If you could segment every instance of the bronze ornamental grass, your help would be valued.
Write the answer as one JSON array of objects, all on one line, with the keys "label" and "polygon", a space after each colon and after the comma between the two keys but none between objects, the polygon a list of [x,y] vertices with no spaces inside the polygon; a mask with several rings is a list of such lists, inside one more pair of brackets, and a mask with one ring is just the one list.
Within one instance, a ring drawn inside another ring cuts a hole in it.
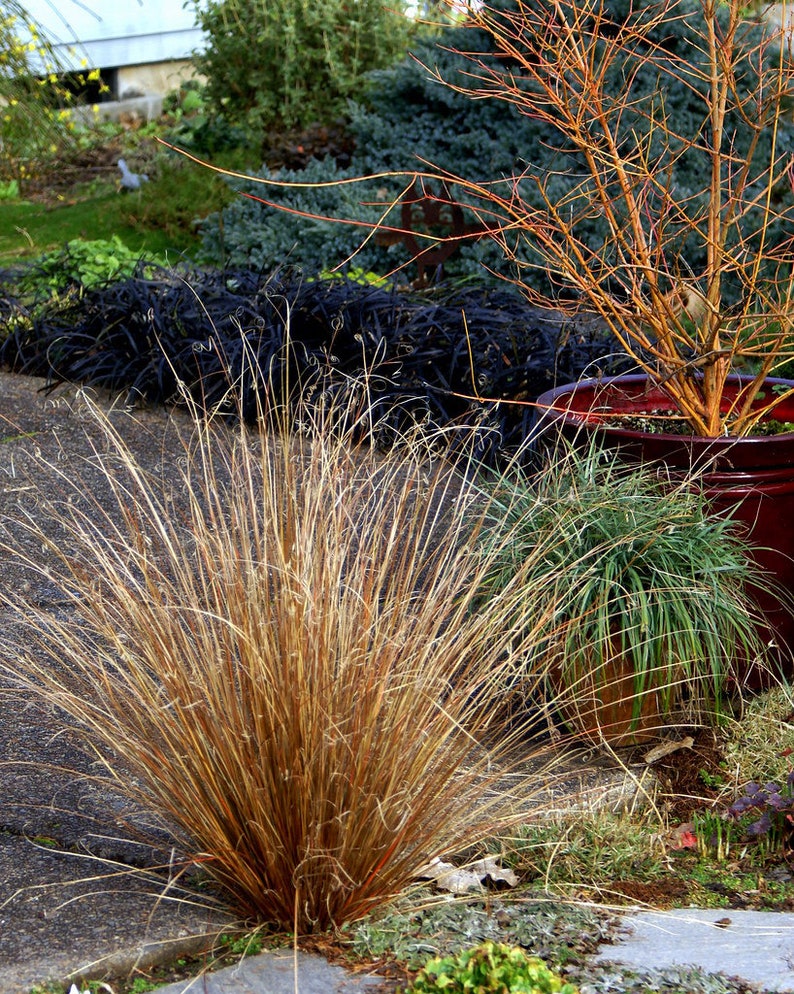
[{"label": "bronze ornamental grass", "polygon": [[[2,667],[20,689],[60,709],[102,761],[114,789],[161,816],[190,865],[207,874],[223,901],[243,917],[306,933],[359,918],[406,887],[431,857],[457,854],[532,814],[533,794],[547,793],[564,752],[538,728],[548,661],[558,659],[575,624],[570,595],[582,572],[582,549],[565,558],[556,522],[547,515],[534,543],[517,500],[505,511],[506,479],[490,498],[473,465],[466,474],[422,443],[406,444],[385,454],[350,439],[360,425],[348,410],[302,435],[282,431],[280,415],[264,413],[256,429],[198,417],[181,453],[176,487],[143,470],[113,420],[91,406],[101,432],[91,461],[108,493],[94,493],[72,460],[46,465],[62,483],[62,495],[6,525],[3,552],[61,591],[65,602],[56,614],[21,593],[5,592],[25,635],[4,645]],[[607,540],[586,554],[592,570],[615,557]],[[60,525],[58,540],[36,522],[42,510]]]},{"label": "bronze ornamental grass", "polygon": [[[194,437],[184,447],[180,485],[174,493],[143,471],[112,421],[95,408],[103,436],[95,455],[111,497],[94,496],[71,461],[48,467],[59,474],[64,493],[45,507],[60,526],[62,540],[49,539],[32,515],[22,523],[25,541],[3,549],[63,592],[67,604],[55,616],[15,593],[4,594],[26,632],[21,644],[6,644],[2,666],[19,686],[63,710],[104,763],[114,788],[162,815],[185,853],[215,882],[225,901],[243,917],[307,933],[359,917],[405,886],[431,857],[460,850],[501,825],[514,798],[492,789],[501,762],[514,747],[522,729],[505,729],[504,689],[520,660],[524,693],[539,700],[542,673],[533,669],[534,641],[543,619],[528,614],[520,578],[485,608],[475,608],[475,593],[488,565],[477,541],[483,518],[477,486],[445,463],[407,445],[398,454],[378,455],[325,427],[311,437],[287,436],[266,416],[256,430],[196,419]],[[48,559],[29,551],[44,544]]]}]

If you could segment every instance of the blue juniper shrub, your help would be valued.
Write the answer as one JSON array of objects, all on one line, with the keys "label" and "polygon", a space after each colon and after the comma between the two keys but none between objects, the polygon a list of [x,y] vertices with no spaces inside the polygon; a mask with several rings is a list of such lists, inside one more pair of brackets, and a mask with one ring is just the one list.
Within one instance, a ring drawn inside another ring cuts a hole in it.
[{"label": "blue juniper shrub", "polygon": [[[321,181],[382,172],[421,169],[423,161],[480,183],[523,174],[519,190],[529,206],[543,207],[537,181],[542,181],[555,199],[577,215],[577,234],[594,249],[604,243],[605,219],[584,208],[590,197],[582,161],[568,149],[561,135],[500,99],[471,99],[431,78],[431,71],[452,84],[464,84],[472,64],[456,51],[489,53],[493,42],[485,32],[455,25],[434,36],[420,36],[413,45],[414,57],[369,74],[367,88],[349,108],[350,129],[357,145],[349,168],[340,171],[333,162],[314,163],[305,174],[281,172],[277,178],[287,181]],[[680,0],[671,14],[651,32],[649,40],[661,45],[653,61],[640,64],[648,52],[639,50],[613,67],[606,91],[623,92],[628,84],[637,98],[623,132],[648,136],[650,116],[665,113],[669,126],[651,140],[648,153],[669,163],[671,184],[691,215],[701,211],[707,176],[702,148],[686,148],[686,141],[703,133],[707,116],[702,96],[677,74],[665,75],[665,54],[704,62],[697,36],[703,12],[696,0]],[[334,266],[360,246],[366,232],[351,226],[303,219],[241,199],[223,211],[222,241],[217,217],[205,224],[204,248],[209,260],[243,264],[274,265],[285,259],[313,268]],[[372,222],[384,211],[365,202],[389,203],[406,185],[398,179],[380,179],[374,182],[316,190],[252,187],[250,192],[292,209]],[[449,276],[483,275],[483,265],[509,276],[514,273],[495,246],[486,239],[468,243],[444,268]],[[383,273],[406,256],[402,245],[388,251],[370,239],[356,258],[356,265]],[[616,24],[651,17],[652,1],[604,0],[603,13]],[[735,113],[726,121],[737,158],[745,156],[753,137],[751,125]],[[686,271],[696,271],[702,265],[703,239],[683,235],[676,250]],[[521,279],[545,293],[557,292],[542,270],[521,267]],[[794,152],[794,122],[781,119],[777,150]],[[757,42],[761,28],[748,19],[742,40],[749,52]],[[794,233],[788,220],[777,223],[770,237],[779,244]],[[742,87],[752,90],[757,71],[748,55]],[[527,239],[518,251],[518,263],[533,262],[532,244]],[[498,11],[516,11],[516,0],[502,0],[489,6]],[[507,59],[494,62],[505,74],[516,70]],[[763,165],[764,149],[755,153],[755,166]],[[791,189],[781,188],[778,196],[791,199]],[[466,195],[453,189],[453,194],[465,203]]]}]

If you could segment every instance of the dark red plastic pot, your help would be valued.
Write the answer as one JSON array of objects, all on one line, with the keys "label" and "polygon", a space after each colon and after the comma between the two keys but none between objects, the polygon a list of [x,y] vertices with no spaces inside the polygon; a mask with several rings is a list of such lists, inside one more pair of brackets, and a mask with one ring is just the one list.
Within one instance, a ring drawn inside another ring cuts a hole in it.
[{"label": "dark red plastic pot", "polygon": [[[550,390],[538,398],[540,424],[558,428],[568,440],[591,438],[594,431],[604,445],[619,451],[624,458],[645,462],[663,462],[670,471],[683,473],[695,470],[716,513],[728,513],[745,525],[748,537],[755,548],[754,558],[774,589],[761,590],[754,596],[779,646],[779,663],[786,678],[794,678],[794,609],[785,600],[794,590],[794,432],[737,439],[725,437],[715,439],[667,434],[656,434],[603,424],[604,414],[650,413],[671,408],[670,398],[642,374],[583,381]],[[777,420],[794,422],[794,396],[779,404],[773,415]],[[743,382],[736,376],[726,392],[726,406]],[[794,388],[794,381],[769,379],[770,390],[776,383]],[[748,683],[758,685],[758,671],[748,674]]]}]

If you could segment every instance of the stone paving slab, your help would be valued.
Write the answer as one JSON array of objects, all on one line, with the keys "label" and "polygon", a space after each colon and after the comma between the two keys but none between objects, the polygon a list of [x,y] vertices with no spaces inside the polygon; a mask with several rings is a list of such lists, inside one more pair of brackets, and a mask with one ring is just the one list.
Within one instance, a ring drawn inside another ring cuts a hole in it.
[{"label": "stone paving slab", "polygon": [[343,967],[331,964],[319,955],[300,952],[295,957],[291,949],[264,953],[242,960],[238,965],[188,981],[183,981],[160,988],[156,994],[245,994],[297,994],[348,994],[370,991],[382,984],[384,978],[363,974],[352,974]]},{"label": "stone paving slab", "polygon": [[667,912],[640,912],[625,918],[616,943],[599,947],[597,962],[614,962],[638,968],[662,969],[679,966],[696,966],[710,973],[720,973],[756,984],[765,992],[794,992],[794,913],[715,909],[708,910],[681,909]]}]

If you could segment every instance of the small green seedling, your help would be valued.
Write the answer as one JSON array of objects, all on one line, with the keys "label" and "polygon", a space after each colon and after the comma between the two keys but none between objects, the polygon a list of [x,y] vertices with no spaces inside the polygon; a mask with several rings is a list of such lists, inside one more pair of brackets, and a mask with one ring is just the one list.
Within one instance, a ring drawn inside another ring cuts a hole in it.
[{"label": "small green seedling", "polygon": [[255,932],[251,933],[245,933],[239,936],[235,937],[231,935],[225,934],[220,937],[220,942],[224,955],[230,955],[238,957],[243,957],[256,955],[261,952],[264,945],[262,935]]}]

